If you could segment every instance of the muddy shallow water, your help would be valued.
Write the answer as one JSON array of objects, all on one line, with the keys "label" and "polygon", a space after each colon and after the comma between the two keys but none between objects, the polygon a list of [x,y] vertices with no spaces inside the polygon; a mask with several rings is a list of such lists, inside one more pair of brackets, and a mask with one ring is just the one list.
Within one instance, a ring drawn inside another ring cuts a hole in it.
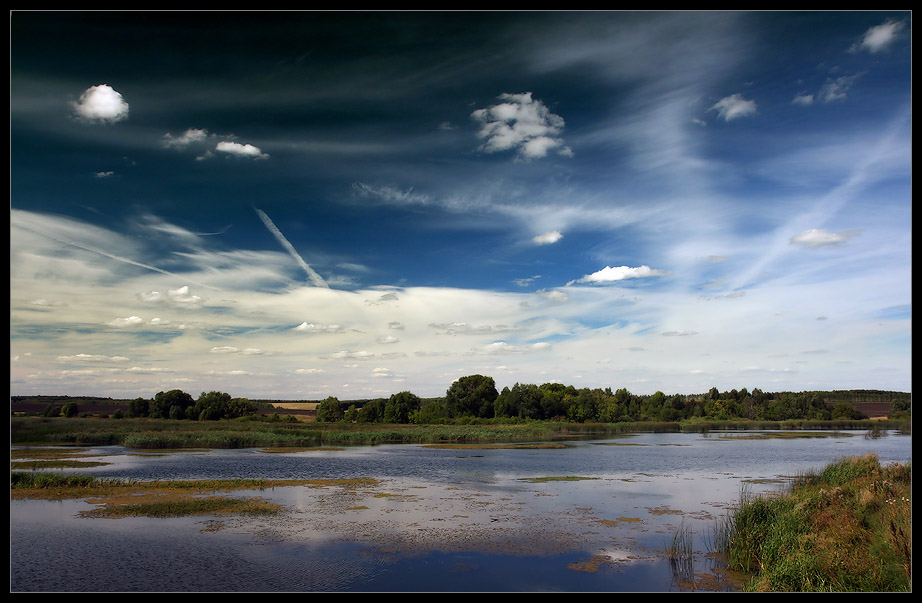
[{"label": "muddy shallow water", "polygon": [[[11,501],[11,591],[636,591],[733,590],[736,586],[709,552],[713,528],[744,491],[757,494],[781,487],[786,477],[821,467],[841,457],[876,452],[882,463],[910,461],[911,437],[893,434],[873,440],[853,431],[827,437],[790,439],[725,437],[720,434],[641,434],[610,439],[572,442],[564,449],[510,449],[433,448],[413,445],[364,446],[337,450],[269,453],[256,449],[141,454],[118,447],[93,448],[79,460],[103,462],[107,465],[57,471],[136,480],[246,478],[307,479],[375,478],[376,482],[352,488],[338,485],[296,486],[232,493],[282,503],[283,512],[269,517],[93,518],[79,514],[96,506],[86,501]],[[675,533],[690,532],[694,554],[678,563],[666,553]]]}]

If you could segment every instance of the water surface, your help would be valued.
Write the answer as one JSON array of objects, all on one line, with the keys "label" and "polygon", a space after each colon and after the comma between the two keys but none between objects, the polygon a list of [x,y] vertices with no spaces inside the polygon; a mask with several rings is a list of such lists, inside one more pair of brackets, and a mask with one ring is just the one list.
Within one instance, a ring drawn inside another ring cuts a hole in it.
[{"label": "water surface", "polygon": [[[575,442],[565,449],[446,449],[412,445],[361,446],[338,450],[268,453],[255,449],[142,454],[119,447],[95,447],[83,460],[108,462],[106,466],[58,471],[137,480],[252,478],[271,479],[376,478],[378,485],[355,489],[338,487],[287,487],[236,493],[282,503],[285,511],[273,517],[212,517],[99,519],[79,515],[95,505],[85,501],[11,501],[11,591],[234,591],[622,591],[731,590],[735,587],[709,552],[712,529],[738,500],[742,489],[755,494],[782,487],[787,477],[822,467],[842,457],[876,453],[883,464],[911,460],[911,437],[893,434],[872,440],[855,431],[819,438],[745,439],[753,434],[643,434]],[[692,533],[695,555],[679,566],[665,552],[680,529]]]}]

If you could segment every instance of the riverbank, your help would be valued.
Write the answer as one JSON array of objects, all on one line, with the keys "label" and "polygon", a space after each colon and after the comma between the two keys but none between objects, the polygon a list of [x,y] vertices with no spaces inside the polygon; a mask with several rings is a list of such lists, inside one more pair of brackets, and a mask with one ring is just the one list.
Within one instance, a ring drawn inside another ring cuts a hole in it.
[{"label": "riverbank", "polygon": [[13,416],[10,425],[10,445],[118,445],[141,449],[283,447],[304,447],[398,443],[416,444],[510,442],[604,436],[625,433],[662,433],[758,430],[821,430],[864,431],[872,435],[886,429],[896,429],[908,433],[912,427],[908,421],[839,420],[835,421],[712,421],[694,420],[679,422],[581,423],[534,421],[516,423],[484,422],[469,424],[424,425],[409,424],[288,422],[245,419],[214,421],[191,421],[160,419],[29,417]]},{"label": "riverbank", "polygon": [[719,537],[732,569],[755,574],[746,590],[761,592],[825,591],[874,592],[911,591],[911,464],[882,466],[875,455],[840,460],[819,472],[797,478],[789,492],[776,497],[761,497],[745,500],[721,528]]}]

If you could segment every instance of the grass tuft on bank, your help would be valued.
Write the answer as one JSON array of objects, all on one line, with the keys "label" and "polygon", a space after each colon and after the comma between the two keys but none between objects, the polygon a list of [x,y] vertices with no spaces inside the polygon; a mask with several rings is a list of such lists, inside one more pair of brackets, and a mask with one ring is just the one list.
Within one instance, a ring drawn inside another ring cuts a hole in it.
[{"label": "grass tuft on bank", "polygon": [[717,548],[726,555],[730,569],[753,574],[746,590],[764,592],[805,592],[809,591],[870,592],[911,591],[911,464],[881,466],[875,455],[838,460],[816,473],[802,475],[795,479],[788,492],[776,496],[760,497],[742,496],[741,505],[714,531]]}]

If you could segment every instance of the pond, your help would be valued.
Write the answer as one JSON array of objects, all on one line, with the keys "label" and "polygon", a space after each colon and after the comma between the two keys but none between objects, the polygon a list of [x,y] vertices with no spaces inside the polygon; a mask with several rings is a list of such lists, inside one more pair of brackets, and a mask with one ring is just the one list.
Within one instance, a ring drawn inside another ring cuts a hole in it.
[{"label": "pond", "polygon": [[[331,482],[232,493],[238,497],[255,497],[283,505],[283,512],[269,516],[205,516],[170,518],[97,518],[80,514],[97,506],[93,501],[10,501],[11,592],[144,591],[171,592],[383,592],[613,592],[721,591],[739,588],[710,552],[714,527],[744,493],[757,494],[783,488],[787,479],[845,457],[875,453],[883,464],[911,461],[911,437],[894,433],[872,439],[859,432],[713,432],[709,434],[638,434],[606,439],[573,441],[558,449],[430,447],[422,445],[387,445],[311,451],[213,450],[155,453],[112,447],[93,448],[81,460],[108,463],[90,468],[54,470],[141,481],[249,478],[335,480],[346,478],[373,478],[362,487],[344,487]],[[677,560],[666,552],[680,532],[691,536],[693,554]]]}]

